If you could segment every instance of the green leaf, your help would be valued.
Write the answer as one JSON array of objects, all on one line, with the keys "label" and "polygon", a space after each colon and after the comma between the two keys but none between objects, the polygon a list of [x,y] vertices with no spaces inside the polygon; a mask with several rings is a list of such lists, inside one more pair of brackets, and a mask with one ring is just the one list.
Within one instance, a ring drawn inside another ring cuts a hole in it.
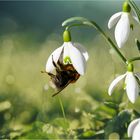
[{"label": "green leaf", "polygon": [[116,103],[109,101],[107,101],[103,103],[105,104],[105,105],[110,108],[117,110],[119,109],[119,107]]},{"label": "green leaf", "polygon": [[7,101],[0,102],[0,112],[6,111],[7,110],[11,108],[11,106],[12,106],[10,101],[6,100]]},{"label": "green leaf", "polygon": [[102,139],[104,136],[104,130],[97,131],[97,132],[93,130],[88,130],[82,133],[77,137],[80,139]]},{"label": "green leaf", "polygon": [[89,130],[85,132],[84,132],[80,135],[77,137],[80,139],[89,139],[94,138],[92,137],[96,134],[95,131]]},{"label": "green leaf", "polygon": [[82,138],[87,138],[91,137],[95,135],[95,132],[90,130],[88,131],[87,131],[81,134],[83,135],[79,136]]},{"label": "green leaf", "polygon": [[[31,127],[27,127],[26,129],[22,131],[22,135],[18,137],[16,133],[14,134],[13,132],[12,136],[14,136],[14,135],[20,139],[56,139],[58,138],[56,134],[52,132],[51,134],[49,128],[48,129],[43,127],[47,124],[45,124],[42,122],[37,121],[33,123],[32,128]],[[46,129],[46,131],[44,130]]]},{"label": "green leaf", "polygon": [[133,112],[138,119],[140,116],[140,112],[136,111],[138,110],[133,110]]},{"label": "green leaf", "polygon": [[[21,139],[29,139],[27,140],[32,139],[47,139],[48,137],[48,135],[42,132],[35,131],[31,131],[26,134],[18,138]],[[55,139],[55,137],[51,138],[54,139]]]},{"label": "green leaf", "polygon": [[[99,110],[103,113],[107,114],[109,116],[114,116],[116,114],[116,110],[112,109],[113,108],[108,108],[108,107],[104,105],[100,105],[97,109],[98,113],[99,111]],[[104,116],[103,117],[104,119]]]},{"label": "green leaf", "polygon": [[33,124],[33,129],[35,130],[39,130],[37,129],[41,130],[39,129],[43,127],[42,126],[44,125],[44,123],[39,121],[35,121]]},{"label": "green leaf", "polygon": [[56,118],[53,122],[53,124],[57,126],[57,127],[61,127],[66,130],[67,129],[69,128],[69,122],[63,118]]},{"label": "green leaf", "polygon": [[125,111],[120,112],[118,115],[108,122],[105,128],[105,137],[108,138],[110,134],[115,132],[119,134],[121,137],[121,139],[126,132],[127,131],[127,127],[126,127],[130,121],[131,117],[131,113],[127,110],[123,110]]}]

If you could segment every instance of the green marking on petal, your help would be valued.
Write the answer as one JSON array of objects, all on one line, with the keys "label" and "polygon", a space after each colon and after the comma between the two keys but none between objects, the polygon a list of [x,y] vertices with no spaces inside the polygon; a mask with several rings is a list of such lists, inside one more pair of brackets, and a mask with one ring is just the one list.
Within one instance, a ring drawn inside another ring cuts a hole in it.
[{"label": "green marking on petal", "polygon": [[128,2],[124,2],[123,5],[123,12],[127,12],[130,13],[131,9],[130,4],[129,6]]},{"label": "green marking on petal", "polygon": [[66,56],[64,59],[64,64],[72,64],[72,62],[69,56]]}]

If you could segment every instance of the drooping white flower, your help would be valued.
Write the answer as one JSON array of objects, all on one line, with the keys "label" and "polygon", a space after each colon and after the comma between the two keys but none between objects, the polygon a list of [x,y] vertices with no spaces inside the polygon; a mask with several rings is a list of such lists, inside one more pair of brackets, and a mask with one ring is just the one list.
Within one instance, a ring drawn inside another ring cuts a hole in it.
[{"label": "drooping white flower", "polygon": [[88,60],[88,56],[89,57],[87,52],[83,46],[78,43],[74,43],[70,41],[66,39],[64,40],[67,40],[67,41],[63,43],[63,45],[55,50],[49,57],[46,64],[46,72],[51,73],[52,73],[55,68],[52,61],[52,56],[54,61],[56,64],[58,60],[62,51],[62,49],[64,49],[63,58],[63,62],[65,65],[68,64],[72,64],[75,69],[80,75],[84,75],[84,74],[86,70],[86,61]]},{"label": "drooping white flower", "polygon": [[133,66],[134,65],[130,64],[129,63],[128,70],[125,74],[119,76],[114,80],[113,81],[110,85],[108,90],[108,94],[111,96],[114,90],[114,89],[119,82],[123,79],[125,79],[125,89],[128,97],[131,102],[134,103],[136,100],[139,94],[140,90],[139,84],[138,81],[140,81],[140,74],[138,73],[134,73],[133,70]]},{"label": "drooping white flower", "polygon": [[136,119],[134,120],[129,124],[127,132],[128,133],[128,137],[132,137],[132,140],[140,140],[140,119]]},{"label": "drooping white flower", "polygon": [[[121,12],[119,12],[111,16],[111,18],[109,20],[108,24],[108,28],[110,29],[115,25],[116,25],[115,30],[115,39],[119,48],[123,47],[126,42],[128,39],[130,31],[130,18],[133,17],[130,12],[131,10],[131,8],[127,2],[126,1],[123,5],[123,11]],[[134,19],[136,19],[135,17]]]}]

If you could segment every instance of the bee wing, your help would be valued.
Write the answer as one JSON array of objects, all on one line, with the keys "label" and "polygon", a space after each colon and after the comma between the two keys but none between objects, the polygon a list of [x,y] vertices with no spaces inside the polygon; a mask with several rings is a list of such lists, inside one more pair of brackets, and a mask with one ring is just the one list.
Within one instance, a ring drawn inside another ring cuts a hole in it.
[{"label": "bee wing", "polygon": [[60,55],[58,60],[58,64],[60,62],[62,65],[63,63],[63,57],[64,51],[64,47],[63,47]]},{"label": "bee wing", "polygon": [[64,47],[63,47],[59,58],[57,62],[57,63],[62,71],[63,68],[63,57],[64,51]]},{"label": "bee wing", "polygon": [[69,80],[67,84],[57,92],[51,96],[53,97],[57,95],[68,86],[71,82],[71,80]]},{"label": "bee wing", "polygon": [[53,65],[56,69],[56,70],[59,74],[59,70],[60,72],[63,68],[63,57],[64,51],[64,47],[63,47],[58,60],[57,62],[54,61],[53,56],[52,54],[52,61]]}]

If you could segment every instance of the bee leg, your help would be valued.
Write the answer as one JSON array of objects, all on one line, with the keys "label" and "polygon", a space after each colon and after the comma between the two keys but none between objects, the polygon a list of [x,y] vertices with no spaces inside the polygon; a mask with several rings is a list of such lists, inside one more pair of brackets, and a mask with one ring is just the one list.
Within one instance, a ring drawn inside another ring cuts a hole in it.
[{"label": "bee leg", "polygon": [[51,73],[49,73],[45,71],[41,71],[41,73],[45,73],[52,77],[53,79],[55,76],[55,75]]},{"label": "bee leg", "polygon": [[63,68],[63,58],[64,50],[64,46],[61,52],[60,56],[57,62],[57,63],[62,70]]},{"label": "bee leg", "polygon": [[57,66],[53,58],[53,54],[52,57],[52,62],[55,68],[57,68]]},{"label": "bee leg", "polygon": [[63,63],[59,62],[61,61],[59,59],[57,63],[61,70],[62,68],[63,70]]},{"label": "bee leg", "polygon": [[53,54],[52,57],[52,62],[57,71],[60,71],[60,69],[58,65],[56,64],[53,58]]},{"label": "bee leg", "polygon": [[53,78],[55,77],[55,75],[51,73],[46,73]]},{"label": "bee leg", "polygon": [[52,62],[53,64],[56,69],[57,73],[60,73],[61,69],[59,67],[55,62],[53,58],[53,54],[52,57]]},{"label": "bee leg", "polygon": [[53,97],[59,94],[60,92],[61,94],[61,91],[65,89],[72,81],[70,79],[67,84],[57,92],[52,95],[52,97]]},{"label": "bee leg", "polygon": [[59,94],[61,91],[58,91],[58,92],[52,95],[52,97],[53,97]]}]

